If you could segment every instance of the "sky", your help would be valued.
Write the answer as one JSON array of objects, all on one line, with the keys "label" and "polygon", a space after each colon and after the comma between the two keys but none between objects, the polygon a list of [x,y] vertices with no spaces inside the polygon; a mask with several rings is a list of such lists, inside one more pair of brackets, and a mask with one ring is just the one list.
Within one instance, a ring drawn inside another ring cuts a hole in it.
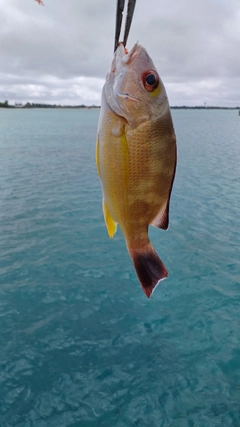
[{"label": "sky", "polygon": [[[7,100],[11,103],[40,102],[55,104],[82,105],[100,105],[102,87],[113,57],[116,9],[116,0],[43,0],[45,6],[40,6],[35,0],[0,0],[0,102]],[[137,0],[131,29],[127,46],[130,50],[136,40],[147,49],[165,85],[171,106],[190,105],[198,105],[235,107],[240,105],[240,0]]]}]

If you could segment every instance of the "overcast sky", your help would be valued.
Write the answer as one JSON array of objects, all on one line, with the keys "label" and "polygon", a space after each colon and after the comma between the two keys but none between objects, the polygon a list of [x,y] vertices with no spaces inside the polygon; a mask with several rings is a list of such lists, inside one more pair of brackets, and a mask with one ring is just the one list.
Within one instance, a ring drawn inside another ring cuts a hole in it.
[{"label": "overcast sky", "polygon": [[[100,105],[101,90],[112,59],[115,27],[116,0],[43,0],[45,6],[40,6],[35,0],[0,0],[0,101],[19,102],[45,102],[50,103]],[[137,0],[136,7],[128,44],[129,49],[137,41],[146,48],[153,60],[165,85],[171,105],[203,105],[240,106],[240,0]]]}]

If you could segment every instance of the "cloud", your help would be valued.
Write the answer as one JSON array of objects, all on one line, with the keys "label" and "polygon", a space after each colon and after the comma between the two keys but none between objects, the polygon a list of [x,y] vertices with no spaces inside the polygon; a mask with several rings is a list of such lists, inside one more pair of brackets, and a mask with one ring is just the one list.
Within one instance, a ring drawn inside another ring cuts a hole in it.
[{"label": "cloud", "polygon": [[21,102],[39,102],[56,104],[75,105],[79,105],[83,104],[88,105],[100,105],[101,95],[101,90],[104,83],[103,79],[88,77],[87,79],[84,77],[76,77],[63,79],[50,75],[45,75],[41,76],[36,80],[32,75],[25,75],[21,77],[14,75],[2,76],[0,73],[0,93],[3,93],[2,99],[7,100],[13,100],[18,103]]},{"label": "cloud", "polygon": [[[116,2],[111,0],[44,0],[44,8],[32,0],[0,0],[1,21],[0,30],[1,43],[0,48],[1,67],[0,72],[0,100],[39,102],[82,104],[99,104],[101,88],[112,59],[115,27]],[[191,0],[159,2],[159,0],[138,0],[129,39],[129,48],[138,40],[147,50],[152,58],[165,84],[172,105],[187,104],[191,105],[200,104],[236,106],[240,104],[240,63],[238,54],[240,38],[240,3],[236,0],[229,2],[222,0],[203,0],[197,3]]]}]

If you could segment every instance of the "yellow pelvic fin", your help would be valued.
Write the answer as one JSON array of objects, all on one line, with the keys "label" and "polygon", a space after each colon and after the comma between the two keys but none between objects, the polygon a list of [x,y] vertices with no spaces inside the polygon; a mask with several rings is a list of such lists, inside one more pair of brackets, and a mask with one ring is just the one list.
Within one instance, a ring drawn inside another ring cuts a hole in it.
[{"label": "yellow pelvic fin", "polygon": [[102,204],[103,208],[103,211],[105,223],[108,231],[109,237],[112,238],[115,234],[117,230],[117,224],[112,218],[110,214],[107,206],[104,200],[103,200]]}]

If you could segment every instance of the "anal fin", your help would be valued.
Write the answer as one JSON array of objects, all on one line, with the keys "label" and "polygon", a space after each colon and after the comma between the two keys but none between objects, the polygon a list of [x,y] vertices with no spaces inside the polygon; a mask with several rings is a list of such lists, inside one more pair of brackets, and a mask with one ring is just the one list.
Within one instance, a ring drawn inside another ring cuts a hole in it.
[{"label": "anal fin", "polygon": [[117,230],[117,223],[114,221],[109,212],[109,210],[103,198],[103,200],[102,204],[104,217],[105,222],[108,232],[109,237],[112,238],[115,234]]}]

